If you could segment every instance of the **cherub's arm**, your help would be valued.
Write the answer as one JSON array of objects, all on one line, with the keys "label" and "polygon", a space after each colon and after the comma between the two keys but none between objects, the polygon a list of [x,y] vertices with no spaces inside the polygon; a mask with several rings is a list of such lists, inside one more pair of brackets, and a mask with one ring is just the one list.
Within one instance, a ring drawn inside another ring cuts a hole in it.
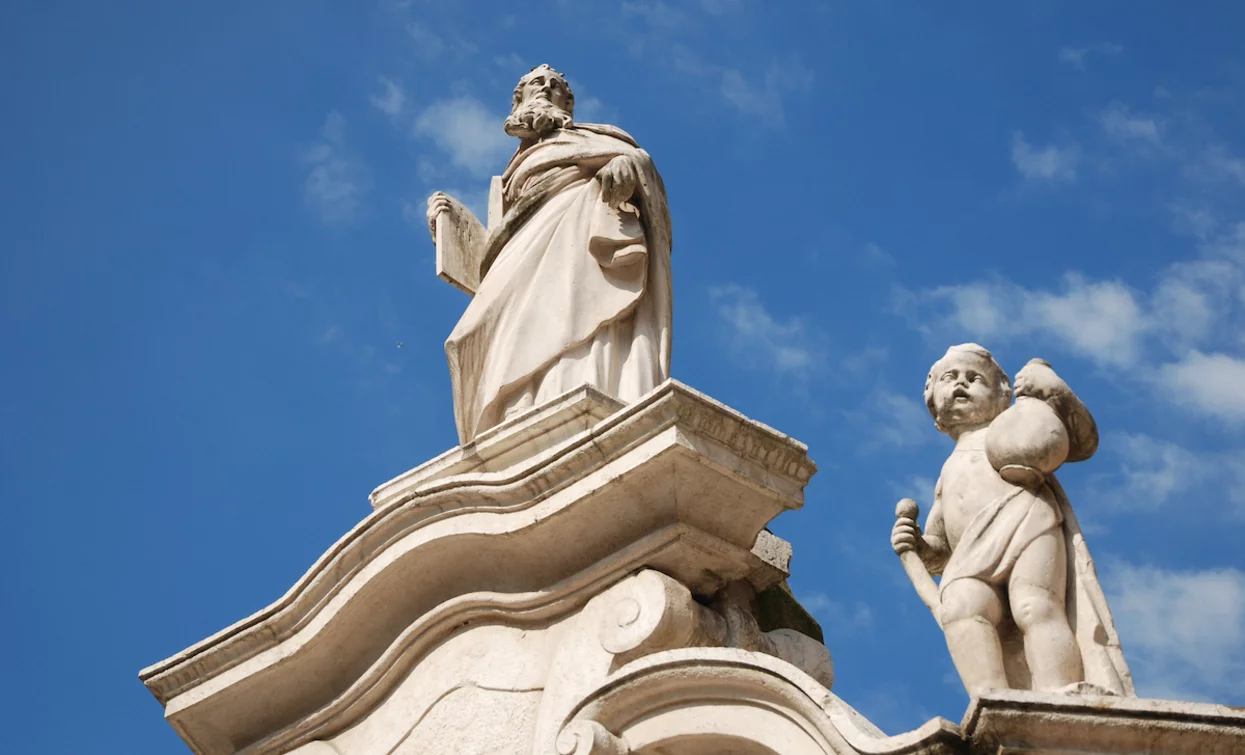
[{"label": "cherub's arm", "polygon": [[940,478],[936,486],[934,502],[926,521],[923,535],[919,542],[918,553],[926,567],[932,576],[937,576],[941,574],[951,554],[951,550],[946,535],[942,512],[942,482]]}]

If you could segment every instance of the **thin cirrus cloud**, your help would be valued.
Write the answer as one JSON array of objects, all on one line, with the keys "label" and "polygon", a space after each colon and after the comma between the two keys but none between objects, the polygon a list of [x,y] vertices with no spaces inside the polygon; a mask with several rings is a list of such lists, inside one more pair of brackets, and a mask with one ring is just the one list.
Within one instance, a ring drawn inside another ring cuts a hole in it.
[{"label": "thin cirrus cloud", "polygon": [[895,447],[906,447],[923,445],[936,437],[935,425],[927,409],[918,398],[878,389],[866,401],[868,434],[873,441],[883,445]]},{"label": "thin cirrus cloud", "polygon": [[321,129],[321,140],[308,151],[305,160],[311,167],[304,184],[304,198],[324,225],[347,225],[354,220],[368,185],[366,170],[361,162],[349,155],[346,143],[346,119],[336,111],[330,111]]},{"label": "thin cirrus cloud", "polygon": [[1109,104],[1098,116],[1098,123],[1107,136],[1118,142],[1138,142],[1158,145],[1162,141],[1160,118],[1133,112],[1123,103],[1116,101]]},{"label": "thin cirrus cloud", "polygon": [[1230,567],[1195,570],[1171,570],[1149,565],[1138,565],[1119,560],[1106,560],[1103,579],[1114,618],[1140,695],[1149,698],[1204,700],[1209,695],[1233,698],[1245,693],[1245,572]]},{"label": "thin cirrus cloud", "polygon": [[371,96],[370,101],[373,106],[392,120],[398,119],[404,112],[406,101],[406,95],[400,84],[385,76],[380,76],[379,80],[383,88],[381,93]]},{"label": "thin cirrus cloud", "polygon": [[1199,244],[1200,258],[1167,266],[1149,290],[1138,290],[1118,280],[1094,280],[1076,273],[1066,273],[1059,288],[1028,287],[1000,278],[916,290],[895,289],[894,309],[932,337],[993,342],[1035,337],[1049,348],[1087,359],[1099,367],[1119,371],[1145,366],[1134,374],[1165,401],[1229,423],[1245,422],[1245,396],[1238,387],[1245,383],[1245,358],[1234,353],[1245,312],[1239,294],[1245,287],[1245,222],[1206,236]]},{"label": "thin cirrus cloud", "polygon": [[474,97],[465,96],[435,102],[419,114],[414,123],[412,133],[415,137],[429,140],[446,155],[454,166],[468,171],[476,177],[486,177],[500,170],[515,146],[515,140],[504,132],[503,125],[504,117],[494,113]]},{"label": "thin cirrus cloud", "polygon": [[1067,46],[1060,48],[1057,54],[1057,58],[1060,62],[1071,66],[1079,70],[1085,70],[1088,59],[1094,56],[1117,56],[1123,53],[1123,47],[1119,44],[1107,42],[1083,47],[1075,47]]},{"label": "thin cirrus cloud", "polygon": [[809,378],[823,359],[815,346],[818,336],[800,317],[781,319],[770,313],[755,290],[735,284],[710,287],[709,296],[734,352],[744,363],[765,365],[776,373],[801,379]]},{"label": "thin cirrus cloud", "polygon": [[1045,337],[1072,352],[1102,364],[1121,367],[1135,363],[1139,357],[1148,322],[1137,294],[1120,281],[1092,281],[1076,274],[1068,274],[1060,290],[1029,289],[1003,279],[942,286],[917,292],[896,289],[895,311],[910,316],[932,335],[987,342],[1037,334]]},{"label": "thin cirrus cloud", "polygon": [[1174,401],[1204,414],[1233,423],[1245,422],[1245,360],[1223,353],[1206,353],[1194,350],[1177,361],[1159,366],[1157,381],[1165,394],[1169,395]]},{"label": "thin cirrus cloud", "polygon": [[1079,151],[1075,145],[1064,147],[1053,145],[1037,147],[1028,142],[1020,130],[1013,133],[1011,155],[1012,163],[1025,179],[1033,181],[1052,182],[1070,182],[1076,180]]},{"label": "thin cirrus cloud", "polygon": [[1226,514],[1235,521],[1245,516],[1245,448],[1195,449],[1169,440],[1157,438],[1141,433],[1112,432],[1103,436],[1100,455],[1114,462],[1114,469],[1092,476],[1090,484],[1091,498],[1119,511],[1152,512],[1171,507],[1178,508],[1185,513],[1196,511],[1205,516]]}]

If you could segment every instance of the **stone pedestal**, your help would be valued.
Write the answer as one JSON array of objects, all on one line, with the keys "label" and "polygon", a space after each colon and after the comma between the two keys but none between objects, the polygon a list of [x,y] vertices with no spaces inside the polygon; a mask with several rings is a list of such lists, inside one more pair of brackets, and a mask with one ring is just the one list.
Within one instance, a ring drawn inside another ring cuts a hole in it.
[{"label": "stone pedestal", "polygon": [[[834,671],[818,627],[784,587],[791,547],[764,528],[776,515],[802,506],[804,487],[816,469],[801,444],[673,380],[628,406],[585,387],[523,414],[376,489],[371,498],[375,510],[327,551],[297,584],[271,606],[141,673],[142,680],[165,707],[167,720],[197,754],[296,753],[300,755],[509,754],[843,753],[864,754],[1005,752],[1160,752],[1245,752],[1239,714],[1212,706],[1152,706],[1146,701],[993,697],[975,701],[962,729],[940,718],[910,733],[887,737],[830,691]],[[1099,719],[1131,734],[1100,737]],[[1144,749],[1145,741],[1174,749]]]},{"label": "stone pedestal", "polygon": [[1137,753],[1172,755],[1238,755],[1245,752],[1245,711],[1220,705],[1110,696],[1045,694],[1025,691],[1000,691],[972,700],[962,724],[963,733],[972,746],[972,752],[993,755],[1070,755],[1084,753],[1131,755]]}]

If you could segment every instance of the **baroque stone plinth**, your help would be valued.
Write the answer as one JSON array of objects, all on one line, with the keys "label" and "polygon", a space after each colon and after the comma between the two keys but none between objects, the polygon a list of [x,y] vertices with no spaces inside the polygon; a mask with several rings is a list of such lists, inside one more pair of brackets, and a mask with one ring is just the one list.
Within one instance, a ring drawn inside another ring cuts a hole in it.
[{"label": "baroque stone plinth", "polygon": [[[829,686],[833,671],[817,630],[783,587],[791,547],[764,528],[777,514],[802,506],[804,487],[815,470],[804,445],[746,417],[673,380],[627,406],[586,387],[522,414],[378,488],[371,497],[375,511],[336,543],[287,594],[271,606],[141,673],[178,733],[199,753],[286,752],[328,741],[336,752],[531,752],[548,750],[581,695],[624,662],[656,650],[700,646],[729,646],[789,659]],[[775,594],[805,620],[795,629],[758,616],[758,594]],[[428,748],[429,731],[458,744]],[[474,721],[458,738],[441,732]]]},{"label": "baroque stone plinth", "polygon": [[1236,755],[1245,752],[1245,711],[1221,705],[1115,696],[1069,695],[1023,691],[996,691],[972,700],[961,727],[973,753],[996,755],[1065,755],[1076,753],[1111,755]]},{"label": "baroque stone plinth", "polygon": [[186,743],[199,755],[294,753],[301,755],[499,754],[504,755],[694,755],[723,752],[763,755],[1018,755],[1022,753],[1245,753],[1245,713],[1221,706],[1104,696],[1001,691],[974,698],[961,726],[937,717],[914,731],[889,737],[830,691],[835,673],[819,628],[784,587],[791,547],[764,528],[779,513],[798,508],[815,467],[799,443],[675,381],[670,381],[628,406],[586,387],[539,406],[380,486],[371,496],[374,511],[343,537],[278,602],[139,674]]}]

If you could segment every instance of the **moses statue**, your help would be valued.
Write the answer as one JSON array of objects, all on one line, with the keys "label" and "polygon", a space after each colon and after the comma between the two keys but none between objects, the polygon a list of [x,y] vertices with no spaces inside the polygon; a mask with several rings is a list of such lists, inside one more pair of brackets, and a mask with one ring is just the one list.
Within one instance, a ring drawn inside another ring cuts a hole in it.
[{"label": "moses statue", "polygon": [[439,275],[474,297],[446,342],[459,440],[464,444],[512,416],[585,384],[629,403],[668,378],[671,340],[670,220],[663,183],[649,155],[625,132],[613,126],[573,122],[574,96],[564,76],[544,64],[520,78],[504,128],[520,142],[502,175],[492,180],[487,227],[463,204],[439,191],[429,198],[427,214],[437,251]]},{"label": "moses statue", "polygon": [[[910,498],[900,502],[892,532],[892,545],[921,596],[942,626],[951,657],[970,695],[977,695],[995,688],[1133,695],[1132,681],[1103,591],[1067,496],[1052,473],[1063,463],[1087,460],[1097,450],[1098,432],[1090,412],[1045,360],[1032,360],[1017,374],[1014,388],[990,352],[974,343],[951,347],[931,368],[925,384],[925,401],[938,429],[955,439],[956,446],[943,467],[924,533],[916,523],[917,506]],[[940,574],[941,582],[935,586],[931,576]]]}]

